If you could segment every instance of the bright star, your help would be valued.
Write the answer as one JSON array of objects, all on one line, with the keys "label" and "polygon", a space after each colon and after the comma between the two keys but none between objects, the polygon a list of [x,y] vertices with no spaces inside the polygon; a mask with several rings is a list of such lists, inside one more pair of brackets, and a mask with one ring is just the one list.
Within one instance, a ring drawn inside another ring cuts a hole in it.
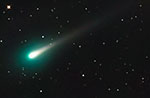
[{"label": "bright star", "polygon": [[11,9],[11,5],[7,5],[7,9],[10,10]]}]

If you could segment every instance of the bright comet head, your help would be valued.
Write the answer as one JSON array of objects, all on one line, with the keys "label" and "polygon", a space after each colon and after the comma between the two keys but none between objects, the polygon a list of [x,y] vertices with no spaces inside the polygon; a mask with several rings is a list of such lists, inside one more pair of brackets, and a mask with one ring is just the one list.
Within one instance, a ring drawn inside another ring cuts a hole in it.
[{"label": "bright comet head", "polygon": [[36,51],[35,52],[31,52],[29,55],[29,58],[32,59],[36,58],[40,53],[41,52]]},{"label": "bright comet head", "polygon": [[31,59],[33,59],[39,56],[43,53],[50,48],[52,47],[48,46],[50,45],[46,46],[37,50],[34,51],[29,54],[28,57]]}]

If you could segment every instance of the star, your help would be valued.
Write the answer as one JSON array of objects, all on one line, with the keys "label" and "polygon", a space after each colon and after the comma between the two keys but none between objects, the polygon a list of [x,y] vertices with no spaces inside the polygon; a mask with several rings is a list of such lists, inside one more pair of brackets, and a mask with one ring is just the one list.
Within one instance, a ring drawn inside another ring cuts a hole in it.
[{"label": "star", "polygon": [[9,11],[11,9],[11,5],[8,5],[6,6]]}]

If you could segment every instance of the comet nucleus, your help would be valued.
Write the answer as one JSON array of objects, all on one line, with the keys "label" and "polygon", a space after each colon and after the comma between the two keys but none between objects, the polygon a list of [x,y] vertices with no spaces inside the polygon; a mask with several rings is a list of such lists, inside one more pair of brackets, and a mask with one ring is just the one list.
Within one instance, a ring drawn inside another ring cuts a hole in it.
[{"label": "comet nucleus", "polygon": [[32,52],[28,55],[28,58],[33,59],[39,56],[43,53],[47,51],[47,50],[51,48],[51,47],[52,46],[48,45],[44,47],[39,49]]},{"label": "comet nucleus", "polygon": [[31,59],[33,59],[37,57],[40,53],[41,52],[36,51],[35,52],[31,52],[28,57]]}]

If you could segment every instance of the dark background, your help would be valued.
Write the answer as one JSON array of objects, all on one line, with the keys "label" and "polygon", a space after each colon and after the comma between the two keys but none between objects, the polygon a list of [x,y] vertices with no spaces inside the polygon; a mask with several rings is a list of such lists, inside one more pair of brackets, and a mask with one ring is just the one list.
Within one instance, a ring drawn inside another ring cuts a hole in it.
[{"label": "dark background", "polygon": [[[149,98],[150,84],[150,51],[149,16],[149,1],[135,0],[58,0],[1,0],[0,3],[0,98],[74,98]],[[75,37],[66,41],[66,42],[56,46],[41,57],[40,57],[35,60],[28,60],[25,58],[29,50],[36,49],[35,47],[41,47],[51,42],[56,42],[61,38],[65,39],[66,35],[74,34],[73,31],[77,31],[76,33],[82,33],[81,36]],[[87,27],[84,32],[80,32],[80,30],[85,24]],[[90,22],[95,20],[98,24],[94,27]],[[11,9],[7,9],[7,5],[11,5]]]}]

